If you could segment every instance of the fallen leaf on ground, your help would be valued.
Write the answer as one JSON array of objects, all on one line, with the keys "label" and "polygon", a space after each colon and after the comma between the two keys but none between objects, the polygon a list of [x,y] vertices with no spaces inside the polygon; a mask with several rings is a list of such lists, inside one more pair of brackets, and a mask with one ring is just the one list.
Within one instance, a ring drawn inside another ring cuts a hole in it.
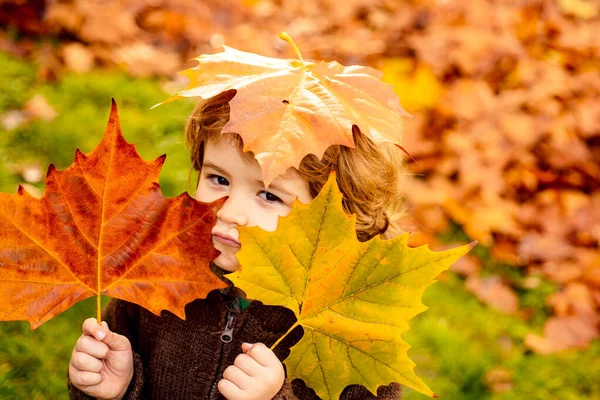
[{"label": "fallen leaf on ground", "polygon": [[600,336],[600,330],[598,326],[600,319],[594,314],[583,313],[564,317],[553,317],[546,321],[544,327],[542,336],[535,334],[528,334],[525,339],[525,344],[534,351],[540,354],[550,354],[569,349],[581,349],[587,347],[591,341]]},{"label": "fallen leaf on ground", "polygon": [[466,288],[472,292],[483,302],[487,304],[494,309],[506,313],[513,314],[518,310],[519,306],[518,296],[516,294],[510,287],[503,283],[501,278],[497,276],[489,276],[484,278],[480,278],[476,275],[472,275],[467,278],[466,284]]},{"label": "fallen leaf on ground", "polygon": [[56,111],[49,103],[45,96],[41,94],[37,94],[28,101],[25,105],[25,113],[29,119],[37,119],[45,121],[51,121],[58,115]]}]

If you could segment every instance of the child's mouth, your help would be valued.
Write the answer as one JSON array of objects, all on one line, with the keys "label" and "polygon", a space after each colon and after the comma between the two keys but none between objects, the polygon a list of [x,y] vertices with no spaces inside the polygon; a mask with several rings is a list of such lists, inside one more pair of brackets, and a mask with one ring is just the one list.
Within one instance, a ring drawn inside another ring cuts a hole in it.
[{"label": "child's mouth", "polygon": [[212,235],[213,240],[215,240],[223,244],[234,247],[241,247],[241,245],[238,241],[227,235],[215,232]]}]

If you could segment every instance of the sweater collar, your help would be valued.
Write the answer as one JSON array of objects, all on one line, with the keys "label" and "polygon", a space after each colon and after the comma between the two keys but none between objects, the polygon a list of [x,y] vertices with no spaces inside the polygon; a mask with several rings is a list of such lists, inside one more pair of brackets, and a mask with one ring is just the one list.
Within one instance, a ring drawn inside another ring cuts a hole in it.
[{"label": "sweater collar", "polygon": [[210,263],[210,268],[213,273],[222,281],[228,285],[228,289],[232,289],[234,285],[232,281],[231,281],[225,277],[226,274],[230,274],[231,272],[223,269],[218,266],[212,261]]},{"label": "sweater collar", "polygon": [[246,297],[245,293],[240,289],[234,286],[233,282],[224,276],[233,272],[227,271],[221,268],[212,261],[211,260],[210,267],[213,272],[218,278],[229,286],[220,290],[223,300],[227,303],[231,305],[231,308],[238,312],[242,311],[248,306],[250,302]]}]

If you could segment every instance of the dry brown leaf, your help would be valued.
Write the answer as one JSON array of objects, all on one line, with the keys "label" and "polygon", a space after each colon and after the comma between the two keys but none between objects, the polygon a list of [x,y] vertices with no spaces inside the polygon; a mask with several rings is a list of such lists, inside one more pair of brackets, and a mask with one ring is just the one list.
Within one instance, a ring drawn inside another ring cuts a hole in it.
[{"label": "dry brown leaf", "polygon": [[595,307],[591,292],[586,285],[578,282],[573,282],[568,284],[565,288],[558,292],[552,294],[547,300],[547,304],[553,308],[557,316],[565,316],[583,313],[593,313]]},{"label": "dry brown leaf", "polygon": [[509,286],[505,284],[499,276],[489,276],[484,278],[480,278],[476,275],[470,275],[466,281],[466,288],[473,293],[483,302],[487,304],[494,309],[505,313],[514,314],[519,308],[519,302],[518,297],[514,291]]},{"label": "dry brown leaf", "polygon": [[598,326],[600,320],[596,314],[577,315],[562,317],[552,317],[545,323],[542,336],[535,334],[529,334],[526,336],[525,343],[527,347],[540,354],[549,354],[558,352],[569,349],[581,349],[587,347],[591,341],[599,337],[600,333]]},{"label": "dry brown leaf", "polygon": [[26,102],[24,110],[26,116],[31,120],[37,120],[50,121],[54,119],[58,114],[56,110],[50,105],[45,96],[41,94],[37,94]]},{"label": "dry brown leaf", "polygon": [[478,275],[481,269],[481,259],[477,258],[470,255],[466,255],[453,264],[450,268],[451,271],[455,272],[460,275],[465,276]]},{"label": "dry brown leaf", "polygon": [[16,110],[12,110],[0,115],[0,121],[3,129],[7,131],[12,131],[10,130],[16,129],[26,124],[29,120],[23,111]]},{"label": "dry brown leaf", "polygon": [[125,42],[132,40],[141,33],[135,21],[134,15],[119,2],[115,1],[107,2],[99,0],[88,0],[84,1],[75,1],[74,12],[82,16],[83,21],[78,33],[84,42],[93,43],[104,43],[112,45],[119,45]]},{"label": "dry brown leaf", "polygon": [[65,65],[69,70],[81,73],[88,72],[93,68],[95,60],[94,59],[94,54],[89,49],[89,48],[80,43],[69,43],[63,47],[63,56]]},{"label": "dry brown leaf", "polygon": [[503,393],[512,390],[513,386],[513,381],[514,377],[512,372],[505,368],[497,367],[492,369],[487,372],[484,378],[484,382],[490,387],[494,393]]},{"label": "dry brown leaf", "polygon": [[525,256],[530,260],[558,262],[569,258],[573,256],[573,247],[569,245],[565,237],[555,234],[549,232],[544,234],[529,232],[521,237],[518,252],[521,255]]},{"label": "dry brown leaf", "polygon": [[[180,58],[178,54],[172,51],[166,51],[150,45],[140,42],[136,42],[124,46],[118,47],[113,50],[113,60],[118,64],[122,66],[132,75],[138,77],[145,77],[170,74],[175,72],[180,67]],[[155,61],[160,59],[160,63]]]},{"label": "dry brown leaf", "polygon": [[567,260],[563,261],[549,261],[541,263],[541,270],[548,279],[557,283],[562,284],[575,280],[580,278],[582,273],[581,266],[577,261]]}]

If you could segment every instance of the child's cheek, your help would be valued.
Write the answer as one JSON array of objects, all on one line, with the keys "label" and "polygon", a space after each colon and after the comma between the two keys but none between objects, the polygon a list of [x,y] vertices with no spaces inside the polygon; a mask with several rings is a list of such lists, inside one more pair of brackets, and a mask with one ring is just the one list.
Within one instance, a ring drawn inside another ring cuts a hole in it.
[{"label": "child's cheek", "polygon": [[281,207],[272,205],[265,209],[259,210],[255,210],[256,221],[253,225],[258,226],[264,230],[269,231],[275,231],[277,227],[279,217],[286,215],[281,211]]},{"label": "child's cheek", "polygon": [[200,184],[198,187],[194,197],[197,200],[205,203],[209,203],[217,200],[227,195],[226,191],[222,190],[218,190],[210,187],[204,184]]}]

